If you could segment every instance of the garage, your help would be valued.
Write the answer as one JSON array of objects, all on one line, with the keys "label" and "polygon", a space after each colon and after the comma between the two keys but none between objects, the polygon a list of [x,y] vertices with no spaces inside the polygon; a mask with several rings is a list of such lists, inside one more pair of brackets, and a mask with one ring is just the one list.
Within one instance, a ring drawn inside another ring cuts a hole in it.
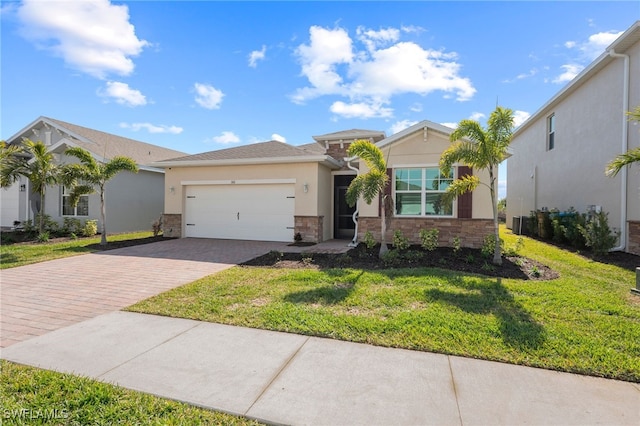
[{"label": "garage", "polygon": [[188,185],[184,187],[185,199],[185,236],[190,237],[268,241],[280,241],[285,242],[293,240],[294,228],[295,189],[293,183],[222,183],[218,184]]}]

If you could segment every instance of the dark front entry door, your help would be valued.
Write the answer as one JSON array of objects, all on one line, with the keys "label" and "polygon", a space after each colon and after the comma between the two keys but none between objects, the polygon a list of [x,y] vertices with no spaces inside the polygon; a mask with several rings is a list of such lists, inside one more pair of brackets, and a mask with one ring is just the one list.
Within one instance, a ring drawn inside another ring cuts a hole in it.
[{"label": "dark front entry door", "polygon": [[346,192],[349,185],[355,176],[351,175],[336,175],[334,178],[334,238],[341,239],[350,239],[354,237],[355,225],[352,218],[355,211],[355,207],[349,207],[346,202]]}]

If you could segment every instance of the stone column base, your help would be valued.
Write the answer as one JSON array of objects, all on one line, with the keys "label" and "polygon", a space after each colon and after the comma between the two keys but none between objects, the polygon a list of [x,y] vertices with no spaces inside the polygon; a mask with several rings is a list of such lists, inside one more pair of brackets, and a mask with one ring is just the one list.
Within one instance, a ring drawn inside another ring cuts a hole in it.
[{"label": "stone column base", "polygon": [[323,216],[295,216],[294,235],[299,233],[303,240],[301,241],[318,243],[323,241]]},{"label": "stone column base", "polygon": [[174,238],[181,238],[182,220],[182,214],[163,214],[163,237]]}]

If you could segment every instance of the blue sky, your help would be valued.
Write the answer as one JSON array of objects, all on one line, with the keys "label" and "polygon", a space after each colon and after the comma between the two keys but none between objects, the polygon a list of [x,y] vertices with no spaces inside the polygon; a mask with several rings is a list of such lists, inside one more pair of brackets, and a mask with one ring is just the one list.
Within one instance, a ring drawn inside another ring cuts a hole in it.
[{"label": "blue sky", "polygon": [[[105,0],[63,2],[30,0],[1,3],[1,89],[0,138],[8,138],[41,115],[191,153],[196,153],[274,139],[296,145],[312,142],[312,136],[355,128],[381,130],[390,135],[422,119],[452,125],[465,118],[478,119],[482,124],[498,103],[515,111],[518,123],[534,112],[640,17],[640,1],[570,2],[274,2],[160,1],[112,2]],[[503,191],[505,174],[501,167]]]}]

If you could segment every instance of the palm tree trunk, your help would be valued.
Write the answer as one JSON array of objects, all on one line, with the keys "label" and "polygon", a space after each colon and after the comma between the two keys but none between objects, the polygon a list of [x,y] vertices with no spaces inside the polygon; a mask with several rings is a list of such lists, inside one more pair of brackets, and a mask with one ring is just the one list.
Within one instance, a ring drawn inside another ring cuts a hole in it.
[{"label": "palm tree trunk", "polygon": [[494,228],[495,242],[494,254],[493,259],[493,264],[498,265],[502,265],[502,260],[499,230],[498,212],[495,188],[495,182],[494,178],[493,167],[489,167],[490,181],[490,187],[493,215]]},{"label": "palm tree trunk", "polygon": [[101,239],[100,246],[107,246],[106,231],[106,217],[105,200],[104,187],[101,186],[100,189],[101,212]]},{"label": "palm tree trunk", "polygon": [[387,196],[383,195],[382,201],[381,212],[381,244],[379,254],[379,258],[383,258],[384,254],[388,252],[388,248],[386,242],[386,234],[387,226],[386,222]]},{"label": "palm tree trunk", "polygon": [[40,193],[40,201],[39,222],[39,226],[38,224],[39,230],[39,234],[42,234],[44,231],[44,217],[45,197],[45,193],[44,188]]}]

